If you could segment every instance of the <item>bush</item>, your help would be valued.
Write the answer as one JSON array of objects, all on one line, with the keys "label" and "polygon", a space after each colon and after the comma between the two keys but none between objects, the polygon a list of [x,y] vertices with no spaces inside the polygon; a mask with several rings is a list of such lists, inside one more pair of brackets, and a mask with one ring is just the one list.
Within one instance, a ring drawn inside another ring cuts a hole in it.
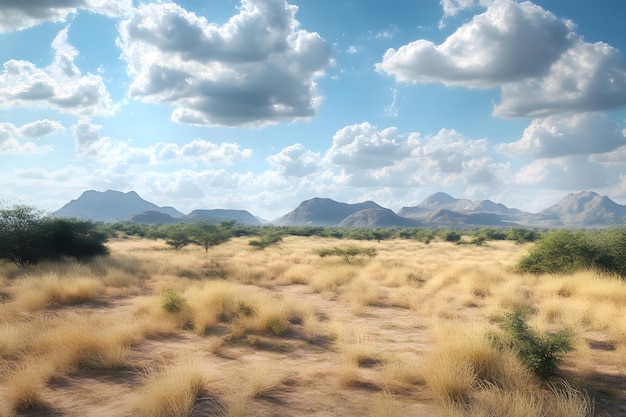
[{"label": "bush", "polygon": [[186,304],[186,300],[174,290],[169,289],[165,292],[164,296],[164,300],[162,306],[163,309],[169,313],[175,314],[181,312]]},{"label": "bush", "polygon": [[626,278],[626,228],[620,228],[589,232],[565,230],[556,230],[544,234],[526,256],[519,261],[516,267],[518,272],[542,273],[571,273],[585,269],[595,269],[611,273],[616,273]]},{"label": "bush", "polygon": [[562,361],[563,355],[573,349],[572,344],[573,334],[570,329],[565,329],[553,334],[541,334],[529,327],[525,320],[529,312],[528,310],[518,309],[505,315],[500,327],[505,333],[504,337],[497,335],[493,336],[494,341],[502,347],[511,348],[528,368],[540,378],[546,380],[555,375],[559,365]]},{"label": "bush", "polygon": [[338,247],[328,248],[323,248],[316,251],[317,254],[321,257],[334,256],[338,256],[342,258],[346,263],[351,264],[356,256],[362,255],[366,256],[370,259],[377,255],[377,249],[373,247],[361,247],[354,245],[350,245],[342,248]]},{"label": "bush", "polygon": [[82,220],[46,217],[34,208],[26,206],[19,205],[12,208],[0,210],[0,259],[8,260],[23,268],[45,259],[50,260],[57,260],[66,257],[71,257],[81,260],[94,256],[107,254],[109,250],[103,245],[106,240],[106,234],[100,231],[94,223]]},{"label": "bush", "polygon": [[441,236],[445,241],[455,243],[460,241],[462,237],[461,234],[455,231],[451,230],[447,230],[443,232],[442,231]]},{"label": "bush", "polygon": [[277,243],[281,242],[283,238],[281,234],[275,233],[268,233],[260,239],[250,240],[249,245],[254,247],[259,250],[262,250],[271,245],[277,244]]}]

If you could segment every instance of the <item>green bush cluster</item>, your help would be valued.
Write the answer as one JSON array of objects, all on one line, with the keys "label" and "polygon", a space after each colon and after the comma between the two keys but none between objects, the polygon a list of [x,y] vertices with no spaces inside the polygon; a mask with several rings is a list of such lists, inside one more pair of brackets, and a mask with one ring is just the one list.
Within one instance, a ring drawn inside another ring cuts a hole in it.
[{"label": "green bush cluster", "polygon": [[505,315],[499,326],[504,331],[504,335],[493,333],[492,338],[497,345],[512,349],[526,366],[541,379],[546,380],[555,375],[563,359],[564,354],[572,350],[573,332],[569,329],[565,329],[553,334],[542,334],[531,328],[525,321],[529,310],[519,309]]},{"label": "green bush cluster", "polygon": [[44,260],[57,260],[70,257],[82,260],[94,256],[107,254],[108,250],[104,245],[108,236],[94,223],[82,220],[48,217],[31,207],[23,205],[17,205],[10,208],[0,209],[0,259],[5,259],[23,268]]},{"label": "green bush cluster", "polygon": [[561,229],[547,232],[529,252],[526,256],[519,261],[516,268],[519,272],[540,273],[571,273],[586,269],[596,269],[626,277],[626,227],[592,231],[568,230]]},{"label": "green bush cluster", "polygon": [[349,246],[342,247],[322,248],[315,251],[321,257],[334,256],[338,256],[342,258],[346,263],[351,264],[357,256],[361,255],[366,256],[371,259],[377,255],[377,249],[373,247],[362,247],[354,245],[347,245]]},{"label": "green bush cluster", "polygon": [[281,234],[273,232],[275,233],[268,233],[264,235],[259,239],[250,240],[249,245],[254,247],[259,250],[262,250],[271,245],[277,244],[283,240],[283,236]]}]

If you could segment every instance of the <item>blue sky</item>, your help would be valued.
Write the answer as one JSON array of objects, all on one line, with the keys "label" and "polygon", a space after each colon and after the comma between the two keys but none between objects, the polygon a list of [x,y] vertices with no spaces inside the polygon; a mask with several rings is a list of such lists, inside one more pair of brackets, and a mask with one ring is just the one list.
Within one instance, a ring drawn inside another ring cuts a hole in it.
[{"label": "blue sky", "polygon": [[158,205],[171,205],[184,212],[202,208],[240,208],[271,220],[311,197],[326,197],[345,202],[372,200],[392,209],[416,205],[433,192],[444,191],[458,198],[488,199],[524,210],[539,211],[571,192],[593,190],[626,204],[626,39],[622,26],[626,5],[622,0],[549,0],[530,2],[507,0],[189,0],[174,1],[90,0],[23,1],[0,0],[0,202],[22,202],[53,211],[88,189],[134,191]]}]

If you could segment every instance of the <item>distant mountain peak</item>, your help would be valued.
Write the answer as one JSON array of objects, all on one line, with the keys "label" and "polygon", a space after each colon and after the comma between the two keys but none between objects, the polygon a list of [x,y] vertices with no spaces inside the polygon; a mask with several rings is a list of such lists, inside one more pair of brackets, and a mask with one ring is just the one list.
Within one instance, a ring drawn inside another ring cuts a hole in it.
[{"label": "distant mountain peak", "polygon": [[451,204],[455,203],[459,200],[455,198],[446,193],[442,192],[438,192],[431,195],[424,199],[421,205],[427,206],[434,205],[440,205]]},{"label": "distant mountain peak", "polygon": [[584,191],[582,192],[569,194],[564,197],[557,203],[541,212],[541,214],[557,216],[564,225],[576,227],[581,226],[603,226],[613,224],[617,222],[622,222],[626,214],[626,206],[620,205],[609,198],[592,191]]},{"label": "distant mountain peak", "polygon": [[111,190],[107,190],[103,192],[93,190],[89,190],[82,193],[78,199],[71,201],[58,210],[53,213],[54,216],[84,219],[96,221],[110,222],[130,220],[133,216],[146,212],[155,211],[167,214],[172,217],[181,217],[183,214],[170,207],[160,207],[141,198],[135,191],[123,192]]}]

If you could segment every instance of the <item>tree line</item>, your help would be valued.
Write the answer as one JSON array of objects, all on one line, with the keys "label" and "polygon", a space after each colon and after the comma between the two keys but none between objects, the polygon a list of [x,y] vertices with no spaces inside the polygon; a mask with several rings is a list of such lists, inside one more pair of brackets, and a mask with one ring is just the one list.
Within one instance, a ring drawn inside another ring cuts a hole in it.
[{"label": "tree line", "polygon": [[57,260],[67,258],[82,260],[95,256],[108,254],[105,242],[112,237],[135,236],[153,239],[162,239],[175,250],[191,244],[200,245],[207,253],[210,248],[221,244],[234,237],[250,237],[250,245],[258,250],[280,243],[284,236],[316,236],[350,240],[378,241],[392,239],[413,239],[427,244],[436,239],[458,244],[472,244],[481,245],[494,240],[510,240],[518,243],[537,242],[518,263],[516,268],[519,272],[542,273],[569,273],[584,269],[596,269],[626,277],[626,226],[591,231],[562,229],[543,231],[521,227],[503,228],[481,228],[469,230],[418,228],[389,228],[357,229],[309,226],[247,226],[228,220],[215,225],[205,221],[159,225],[140,224],[128,221],[106,224],[82,220],[51,217],[32,207],[25,205],[16,205],[9,208],[0,208],[0,260],[5,260],[24,268],[44,260]]}]

